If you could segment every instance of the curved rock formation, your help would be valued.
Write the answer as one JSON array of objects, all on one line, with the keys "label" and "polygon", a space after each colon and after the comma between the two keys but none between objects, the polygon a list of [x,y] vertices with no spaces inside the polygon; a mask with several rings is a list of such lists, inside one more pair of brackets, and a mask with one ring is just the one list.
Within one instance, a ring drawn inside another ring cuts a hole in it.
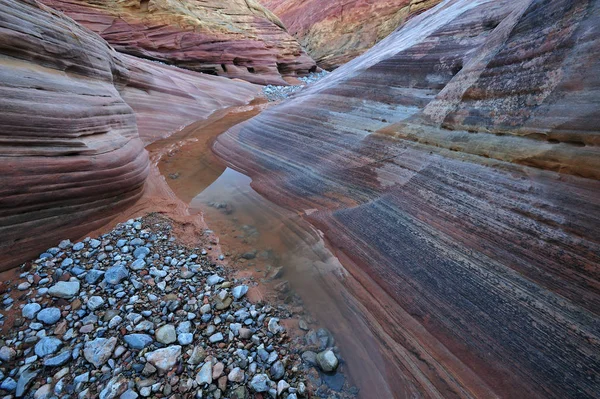
[{"label": "curved rock formation", "polygon": [[[414,19],[366,53],[292,99],[225,133],[214,146],[218,154],[253,177],[253,186],[275,202],[302,211],[352,263],[348,263],[349,277],[341,283],[348,290],[364,289],[358,297],[371,317],[370,324],[386,364],[376,364],[396,397],[533,397],[538,398],[595,397],[600,389],[600,81],[600,1],[553,0],[449,0]],[[354,376],[365,389],[371,383]]]},{"label": "curved rock formation", "polygon": [[[144,141],[149,142],[193,121],[204,118],[218,108],[248,103],[261,88],[248,83],[208,76],[118,54],[101,38],[53,10],[34,1],[0,0],[0,173],[2,184],[0,188],[0,269],[5,269],[57,243],[58,237],[73,239],[107,222],[110,217],[133,202],[141,195],[149,166],[148,157],[138,133],[137,118]],[[227,92],[215,95],[218,88]]]},{"label": "curved rock formation", "polygon": [[196,71],[233,78],[240,78],[253,83],[286,85],[283,77],[301,76],[316,69],[315,62],[306,55],[296,40],[286,32],[278,18],[253,0],[204,1],[164,0],[113,0],[107,1],[71,0],[41,0],[46,4],[63,12],[100,35],[120,52],[160,61]]},{"label": "curved rock formation", "polygon": [[439,4],[442,0],[333,0],[329,1],[315,0],[258,0],[266,7],[273,11],[284,23],[289,32],[297,38],[307,52],[322,68],[331,69],[338,67],[363,53],[403,24],[411,17]]}]

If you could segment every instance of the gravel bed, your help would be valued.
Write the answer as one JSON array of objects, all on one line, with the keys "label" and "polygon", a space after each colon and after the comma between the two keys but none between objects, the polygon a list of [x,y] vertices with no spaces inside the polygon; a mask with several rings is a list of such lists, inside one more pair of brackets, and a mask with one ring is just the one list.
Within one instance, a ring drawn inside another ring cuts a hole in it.
[{"label": "gravel bed", "polygon": [[228,277],[228,270],[210,259],[205,249],[179,245],[172,233],[170,221],[158,216],[150,215],[118,225],[112,232],[95,239],[88,238],[75,244],[65,240],[41,254],[39,258],[24,265],[18,281],[3,282],[2,323],[7,323],[0,341],[0,391],[5,397],[134,399],[140,397],[165,398],[282,398],[293,399],[309,397],[348,398],[356,394],[356,390],[349,386],[339,368],[343,363],[331,334],[325,329],[311,329],[303,319],[299,323],[301,334],[293,339],[280,323],[294,316],[288,305],[273,306],[265,303],[251,303],[246,297],[255,282],[251,279],[241,281]]},{"label": "gravel bed", "polygon": [[300,77],[299,80],[305,83],[305,85],[278,86],[272,85],[268,85],[263,88],[263,92],[269,101],[278,101],[283,100],[287,98],[293,94],[300,91],[309,85],[318,81],[326,76],[330,72],[324,71],[316,73],[312,73],[305,77]]}]

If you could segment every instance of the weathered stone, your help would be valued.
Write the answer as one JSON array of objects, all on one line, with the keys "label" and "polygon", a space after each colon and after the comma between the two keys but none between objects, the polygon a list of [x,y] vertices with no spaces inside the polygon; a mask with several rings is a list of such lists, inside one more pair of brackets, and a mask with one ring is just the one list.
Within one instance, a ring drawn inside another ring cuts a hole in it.
[{"label": "weathered stone", "polygon": [[91,341],[86,342],[84,346],[84,356],[86,360],[92,364],[97,368],[105,364],[111,356],[113,352],[117,342],[117,337],[112,337],[110,338],[97,338]]}]

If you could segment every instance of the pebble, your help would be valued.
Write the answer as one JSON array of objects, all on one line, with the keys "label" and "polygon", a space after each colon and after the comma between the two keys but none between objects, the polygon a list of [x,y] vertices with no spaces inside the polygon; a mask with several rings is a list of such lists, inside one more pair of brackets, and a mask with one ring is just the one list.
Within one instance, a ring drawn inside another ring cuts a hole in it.
[{"label": "pebble", "polygon": [[105,302],[103,298],[99,296],[93,296],[88,299],[87,306],[90,311],[94,311],[100,308],[104,305]]},{"label": "pebble", "polygon": [[338,360],[335,354],[331,350],[327,350],[317,354],[316,359],[317,363],[322,370],[326,372],[332,372],[337,368],[338,364]]},{"label": "pebble", "polygon": [[56,338],[52,337],[43,337],[35,346],[34,351],[37,356],[41,358],[54,353],[62,346],[62,341]]},{"label": "pebble", "polygon": [[146,334],[130,334],[124,336],[124,340],[128,346],[134,349],[140,350],[148,346],[153,342],[153,338]]},{"label": "pebble", "polygon": [[91,341],[86,342],[84,348],[84,358],[93,365],[98,368],[106,363],[111,356],[118,340],[115,336],[110,338],[97,338]]},{"label": "pebble", "polygon": [[56,322],[60,320],[61,315],[60,313],[60,309],[56,308],[47,308],[39,311],[37,315],[37,319],[43,323],[47,325],[51,325],[56,323]]},{"label": "pebble", "polygon": [[110,284],[115,285],[120,283],[121,281],[129,276],[129,272],[124,266],[119,263],[119,264],[112,267],[108,269],[104,275],[104,281]]},{"label": "pebble", "polygon": [[248,286],[244,285],[240,285],[242,286],[235,286],[237,287],[233,288],[232,293],[233,297],[238,300],[242,298],[248,291]]},{"label": "pebble", "polygon": [[145,356],[147,360],[159,370],[162,372],[167,372],[174,366],[181,355],[181,346],[176,345],[165,348],[162,348],[146,354]]},{"label": "pebble", "polygon": [[168,324],[163,326],[156,330],[155,336],[157,341],[163,344],[169,344],[177,341],[177,336],[175,328],[173,325]]},{"label": "pebble", "polygon": [[79,281],[62,281],[57,283],[53,286],[48,289],[48,294],[55,297],[68,299],[72,298],[78,294],[80,289],[80,285]]},{"label": "pebble", "polygon": [[8,346],[3,346],[0,350],[0,358],[3,362],[7,362],[11,361],[15,358],[16,354],[16,351],[12,348],[6,347]]},{"label": "pebble", "polygon": [[[207,256],[207,251],[186,248],[175,242],[166,224],[137,228],[138,220],[117,226],[113,231],[95,239],[87,238],[73,247],[66,239],[59,247],[49,249],[41,259],[33,262],[31,270],[19,275],[29,284],[37,285],[37,292],[23,283],[21,297],[15,301],[25,322],[9,329],[0,351],[0,380],[16,397],[16,390],[22,390],[20,397],[85,399],[89,397],[134,399],[138,397],[187,397],[223,399],[251,398],[254,392],[262,392],[264,397],[291,397],[294,393],[311,394],[302,382],[305,378],[304,366],[312,366],[299,357],[303,338],[288,339],[278,321],[302,312],[292,310],[292,305],[251,304],[246,298],[250,285],[227,279],[225,267]],[[323,342],[333,344],[318,329],[307,333],[306,346],[319,347]],[[4,295],[4,306],[14,306],[12,297]],[[252,250],[247,258],[259,257],[261,250]],[[13,369],[1,368],[9,363]],[[63,281],[69,275],[79,275]]]}]

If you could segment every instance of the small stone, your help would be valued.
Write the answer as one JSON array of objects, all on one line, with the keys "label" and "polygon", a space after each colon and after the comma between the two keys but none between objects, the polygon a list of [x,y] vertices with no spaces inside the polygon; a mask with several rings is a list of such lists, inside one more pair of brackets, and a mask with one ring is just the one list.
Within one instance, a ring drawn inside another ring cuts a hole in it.
[{"label": "small stone", "polygon": [[146,261],[143,259],[136,259],[130,266],[131,269],[135,271],[138,271],[144,269],[146,266]]},{"label": "small stone", "polygon": [[231,370],[227,377],[229,381],[236,383],[240,383],[244,381],[245,377],[245,374],[240,367],[236,367],[235,368]]},{"label": "small stone", "polygon": [[108,325],[110,329],[115,328],[124,320],[120,316],[116,315],[111,319],[110,320]]},{"label": "small stone", "polygon": [[36,377],[40,371],[30,371],[27,369],[22,372],[20,377],[18,380],[15,393],[16,397],[22,397],[27,391],[30,385]]},{"label": "small stone", "polygon": [[221,362],[217,362],[213,367],[212,376],[213,380],[217,380],[218,378],[222,376],[224,369],[225,365]]},{"label": "small stone", "polygon": [[155,373],[156,373],[157,369],[151,363],[147,362],[146,362],[141,374],[147,377]]},{"label": "small stone", "polygon": [[208,277],[206,282],[209,286],[213,286],[225,280],[221,277],[216,274],[215,274]]},{"label": "small stone", "polygon": [[177,341],[177,336],[175,328],[173,325],[168,324],[163,326],[156,330],[156,340],[161,343],[165,344],[169,344]]},{"label": "small stone", "polygon": [[71,351],[68,351],[68,350],[56,356],[44,360],[44,366],[50,367],[54,367],[61,366],[67,363],[71,358]]},{"label": "small stone", "polygon": [[25,305],[22,310],[22,316],[26,318],[31,320],[35,317],[37,313],[41,310],[41,306],[37,303],[31,303],[26,305]]},{"label": "small stone", "polygon": [[80,283],[77,281],[60,281],[53,286],[49,288],[48,293],[49,295],[60,298],[68,299],[72,298],[78,294],[80,289]]},{"label": "small stone", "polygon": [[337,368],[338,364],[338,360],[334,353],[330,350],[326,350],[317,354],[316,359],[317,363],[322,370],[326,372],[332,372]]},{"label": "small stone", "polygon": [[18,290],[23,291],[24,291],[30,288],[31,284],[28,282],[22,282],[24,283],[20,283],[17,287]]},{"label": "small stone", "polygon": [[133,390],[131,389],[129,389],[123,393],[120,397],[120,399],[137,399],[139,395]]},{"label": "small stone", "polygon": [[281,361],[277,361],[271,366],[270,371],[271,379],[277,381],[284,377],[285,372],[285,368],[282,362]]},{"label": "small stone", "polygon": [[17,382],[13,379],[9,377],[7,377],[0,385],[0,389],[10,392],[14,391],[15,390],[17,386]]},{"label": "small stone", "polygon": [[233,287],[232,293],[233,297],[237,300],[241,299],[248,291],[248,286],[244,285],[241,285],[234,288]]},{"label": "small stone", "polygon": [[274,334],[275,334],[279,333],[282,329],[283,328],[278,325],[279,319],[277,318],[273,317],[269,320],[268,325],[268,331]]},{"label": "small stone", "polygon": [[220,342],[224,340],[223,334],[219,332],[214,334],[209,337],[209,342],[214,343]]},{"label": "small stone", "polygon": [[0,350],[0,358],[3,362],[7,362],[11,361],[15,358],[16,354],[16,351],[12,348],[6,347],[8,346],[3,346]]},{"label": "small stone", "polygon": [[61,313],[59,309],[57,308],[47,308],[42,310],[37,313],[37,320],[38,320],[47,325],[52,325],[56,323],[61,317]]},{"label": "small stone", "polygon": [[99,296],[93,296],[88,299],[87,306],[90,311],[94,311],[98,309],[103,306],[105,302],[103,298]]},{"label": "small stone", "polygon": [[239,331],[239,337],[243,339],[250,339],[252,335],[252,331],[250,329],[246,328],[240,328]]},{"label": "small stone", "polygon": [[181,355],[181,346],[177,345],[169,346],[169,347],[156,350],[145,355],[147,361],[151,362],[155,367],[162,372],[167,372],[174,366]]},{"label": "small stone", "polygon": [[135,249],[133,255],[136,259],[142,259],[146,257],[150,252],[149,248],[145,247],[139,247]]},{"label": "small stone", "polygon": [[99,399],[116,399],[128,389],[128,382],[126,378],[122,375],[117,375],[108,381],[104,389],[100,392]]},{"label": "small stone", "polygon": [[84,356],[86,360],[92,364],[97,368],[101,366],[106,363],[111,356],[113,352],[117,342],[117,337],[112,337],[110,338],[97,338],[92,341],[86,342],[84,348]]},{"label": "small stone", "polygon": [[77,242],[79,243],[75,243],[72,248],[74,252],[75,251],[79,251],[83,249],[84,248],[84,244],[81,242]]},{"label": "small stone", "polygon": [[283,392],[284,392],[290,388],[290,385],[284,380],[280,380],[277,385],[277,395],[280,396],[281,396]]},{"label": "small stone", "polygon": [[178,335],[177,340],[180,345],[188,345],[192,343],[193,341],[193,334],[191,333],[181,333],[179,334]]},{"label": "small stone", "polygon": [[196,381],[199,385],[208,384],[212,383],[213,378],[212,377],[212,366],[210,362],[206,362],[202,367],[198,373],[195,379]]},{"label": "small stone", "polygon": [[200,346],[195,346],[190,357],[188,360],[188,364],[195,365],[199,364],[204,361],[206,357],[206,353],[204,349]]},{"label": "small stone", "polygon": [[133,349],[140,350],[148,346],[153,342],[153,338],[149,335],[145,334],[131,334],[123,336],[123,338],[127,345]]},{"label": "small stone", "polygon": [[123,265],[119,264],[112,267],[107,270],[104,276],[104,280],[108,283],[114,285],[118,284],[130,275],[128,271]]},{"label": "small stone", "polygon": [[91,270],[89,271],[88,271],[85,277],[86,284],[87,283],[93,285],[97,283],[104,275],[105,273],[104,271],[96,270]]},{"label": "small stone", "polygon": [[51,354],[55,353],[62,345],[62,341],[56,338],[52,337],[43,337],[35,346],[34,350],[35,354],[39,357],[44,357]]},{"label": "small stone", "polygon": [[252,379],[249,384],[251,389],[256,392],[265,392],[269,391],[270,387],[269,380],[268,376],[265,374],[256,374]]}]

